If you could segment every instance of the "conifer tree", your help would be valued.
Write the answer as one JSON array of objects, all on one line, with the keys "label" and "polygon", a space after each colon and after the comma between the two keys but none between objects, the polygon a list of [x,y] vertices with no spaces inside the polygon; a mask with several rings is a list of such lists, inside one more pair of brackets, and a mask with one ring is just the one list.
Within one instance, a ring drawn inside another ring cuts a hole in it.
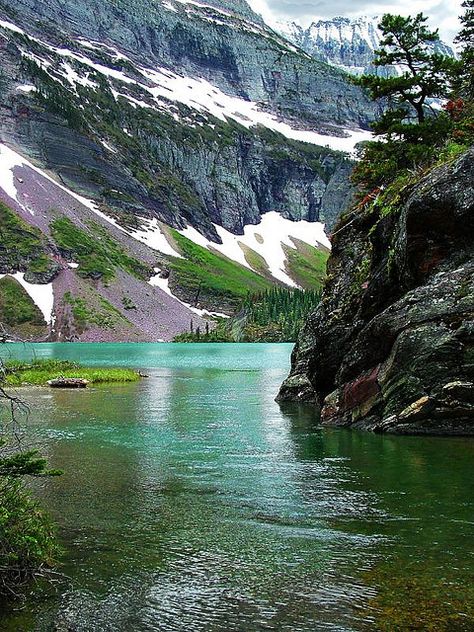
[{"label": "conifer tree", "polygon": [[360,78],[360,83],[369,89],[374,99],[387,99],[396,106],[378,123],[376,132],[383,133],[389,132],[393,124],[402,120],[415,117],[419,125],[426,121],[426,108],[428,99],[446,97],[449,93],[449,78],[455,61],[451,58],[433,51],[433,43],[439,40],[438,31],[430,31],[426,25],[427,18],[421,13],[415,16],[404,17],[399,15],[384,14],[379,27],[382,32],[381,49],[376,51],[375,66],[391,66],[402,72],[394,76],[386,77],[375,75],[367,75]]}]

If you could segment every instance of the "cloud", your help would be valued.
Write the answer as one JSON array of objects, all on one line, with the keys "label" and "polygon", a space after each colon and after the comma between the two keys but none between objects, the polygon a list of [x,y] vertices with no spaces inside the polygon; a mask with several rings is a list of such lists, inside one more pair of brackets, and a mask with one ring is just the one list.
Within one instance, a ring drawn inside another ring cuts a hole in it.
[{"label": "cloud", "polygon": [[249,3],[256,12],[261,14],[266,21],[283,20],[295,20],[304,25],[321,18],[331,18],[339,15],[353,17],[364,15],[380,15],[387,12],[407,15],[422,12],[429,17],[431,26],[440,28],[441,36],[445,39],[452,40],[459,28],[458,16],[462,14],[461,0],[379,0],[375,2],[371,0],[249,0]]}]

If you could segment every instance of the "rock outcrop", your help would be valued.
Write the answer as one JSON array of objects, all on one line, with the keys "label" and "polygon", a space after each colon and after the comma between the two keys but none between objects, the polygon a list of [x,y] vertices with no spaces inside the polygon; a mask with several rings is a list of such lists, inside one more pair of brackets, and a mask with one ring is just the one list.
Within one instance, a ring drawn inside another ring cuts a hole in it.
[{"label": "rock outcrop", "polygon": [[336,228],[333,237],[333,252],[329,262],[329,278],[320,307],[311,317],[294,351],[291,373],[279,393],[279,400],[313,401],[321,410],[321,422],[325,425],[347,426],[383,432],[474,435],[474,148],[454,161],[434,169],[417,183],[405,188],[382,208],[376,203],[347,215]]}]

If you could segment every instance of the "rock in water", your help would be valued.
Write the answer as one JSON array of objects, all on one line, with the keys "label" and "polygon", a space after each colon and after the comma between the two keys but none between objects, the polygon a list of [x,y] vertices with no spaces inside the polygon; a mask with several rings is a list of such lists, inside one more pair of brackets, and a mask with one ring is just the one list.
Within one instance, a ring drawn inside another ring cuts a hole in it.
[{"label": "rock in water", "polygon": [[55,379],[47,381],[47,384],[52,388],[62,388],[60,389],[72,388],[76,389],[81,388],[86,388],[90,382],[88,380],[80,378],[68,378],[60,377]]},{"label": "rock in water", "polygon": [[321,423],[388,432],[473,435],[474,426],[474,148],[456,160],[436,169],[403,193],[403,201],[381,212],[373,205],[345,217],[336,228],[328,270],[329,278],[319,310],[310,317],[293,354],[291,374],[280,389],[279,400],[314,401],[321,409]]}]

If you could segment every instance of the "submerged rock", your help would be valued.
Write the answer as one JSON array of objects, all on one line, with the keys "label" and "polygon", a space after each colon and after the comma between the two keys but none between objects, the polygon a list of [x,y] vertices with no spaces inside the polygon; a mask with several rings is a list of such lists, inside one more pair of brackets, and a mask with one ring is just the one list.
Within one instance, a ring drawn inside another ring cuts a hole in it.
[{"label": "submerged rock", "polygon": [[400,202],[380,210],[376,204],[345,217],[336,228],[333,239],[333,253],[329,262],[329,278],[319,310],[310,318],[293,353],[291,374],[280,389],[279,400],[314,401],[320,407],[322,424],[348,426],[378,431],[403,433],[474,434],[474,149],[455,161],[435,169],[415,185],[402,191]]}]

